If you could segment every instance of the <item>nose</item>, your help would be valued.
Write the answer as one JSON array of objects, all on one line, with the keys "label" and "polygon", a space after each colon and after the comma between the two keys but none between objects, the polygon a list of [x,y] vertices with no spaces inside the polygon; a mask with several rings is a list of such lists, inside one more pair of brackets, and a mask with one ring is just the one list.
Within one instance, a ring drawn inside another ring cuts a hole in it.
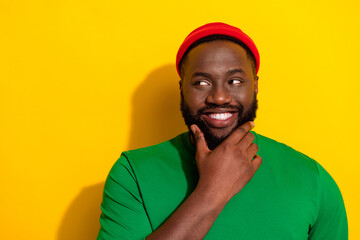
[{"label": "nose", "polygon": [[220,105],[227,104],[231,102],[232,98],[228,91],[228,90],[221,86],[216,86],[218,87],[213,87],[206,99],[207,103],[209,104]]}]

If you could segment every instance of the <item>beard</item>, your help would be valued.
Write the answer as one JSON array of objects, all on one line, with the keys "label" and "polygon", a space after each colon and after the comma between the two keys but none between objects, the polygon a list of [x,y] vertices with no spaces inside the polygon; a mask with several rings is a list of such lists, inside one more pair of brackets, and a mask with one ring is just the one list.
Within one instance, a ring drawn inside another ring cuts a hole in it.
[{"label": "beard", "polygon": [[[228,104],[220,105],[212,104],[214,105],[208,105],[198,110],[195,115],[191,114],[189,107],[184,100],[183,94],[181,91],[181,102],[180,104],[182,115],[192,137],[194,137],[194,135],[190,128],[190,126],[194,124],[198,126],[203,133],[209,149],[212,150],[214,149],[232,133],[236,129],[240,126],[246,122],[250,121],[254,121],[256,117],[256,112],[258,108],[258,103],[256,94],[254,92],[254,99],[251,104],[250,108],[245,112],[243,105],[236,106]],[[226,108],[235,110],[238,114],[237,116],[238,118],[237,123],[229,132],[222,136],[217,136],[212,133],[210,128],[205,122],[201,116],[205,110],[211,110],[217,108]]]}]

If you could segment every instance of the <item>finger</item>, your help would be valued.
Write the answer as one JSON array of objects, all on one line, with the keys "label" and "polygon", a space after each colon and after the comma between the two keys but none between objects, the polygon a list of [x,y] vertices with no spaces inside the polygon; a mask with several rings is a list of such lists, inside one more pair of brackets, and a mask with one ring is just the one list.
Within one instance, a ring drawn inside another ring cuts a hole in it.
[{"label": "finger", "polygon": [[252,143],[247,150],[249,155],[251,158],[255,156],[257,153],[259,149],[257,144],[253,143]]},{"label": "finger", "polygon": [[238,144],[246,147],[246,148],[250,146],[253,142],[255,138],[254,134],[250,133],[252,132],[247,132],[244,137],[240,140]]},{"label": "finger", "polygon": [[252,161],[252,165],[254,170],[257,171],[260,166],[262,163],[262,159],[259,155],[255,155],[254,159]]},{"label": "finger", "polygon": [[250,121],[248,122],[247,122],[238,127],[224,142],[233,142],[238,143],[246,134],[247,133],[255,126],[254,122]]},{"label": "finger", "polygon": [[191,124],[191,129],[195,137],[195,141],[197,154],[201,154],[206,153],[210,151],[207,145],[204,135],[197,125],[193,124],[192,126]]}]

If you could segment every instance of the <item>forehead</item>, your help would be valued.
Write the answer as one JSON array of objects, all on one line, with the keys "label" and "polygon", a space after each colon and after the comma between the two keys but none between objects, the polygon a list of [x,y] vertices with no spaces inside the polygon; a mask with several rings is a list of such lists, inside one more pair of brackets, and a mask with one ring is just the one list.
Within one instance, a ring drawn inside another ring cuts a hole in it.
[{"label": "forehead", "polygon": [[188,54],[187,59],[184,66],[185,77],[190,76],[195,72],[204,72],[212,74],[221,74],[222,72],[226,72],[232,69],[242,69],[247,75],[252,76],[252,71],[251,62],[247,55],[246,51],[243,47],[236,43],[226,40],[217,40],[209,42],[203,43],[197,46],[191,50]]}]

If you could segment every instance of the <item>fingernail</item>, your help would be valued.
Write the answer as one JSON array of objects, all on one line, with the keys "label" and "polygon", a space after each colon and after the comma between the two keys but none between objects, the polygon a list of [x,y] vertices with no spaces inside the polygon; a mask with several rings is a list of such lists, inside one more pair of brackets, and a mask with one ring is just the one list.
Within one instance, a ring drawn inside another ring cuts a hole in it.
[{"label": "fingernail", "polygon": [[191,126],[191,129],[194,134],[196,133],[196,128],[193,126]]}]

